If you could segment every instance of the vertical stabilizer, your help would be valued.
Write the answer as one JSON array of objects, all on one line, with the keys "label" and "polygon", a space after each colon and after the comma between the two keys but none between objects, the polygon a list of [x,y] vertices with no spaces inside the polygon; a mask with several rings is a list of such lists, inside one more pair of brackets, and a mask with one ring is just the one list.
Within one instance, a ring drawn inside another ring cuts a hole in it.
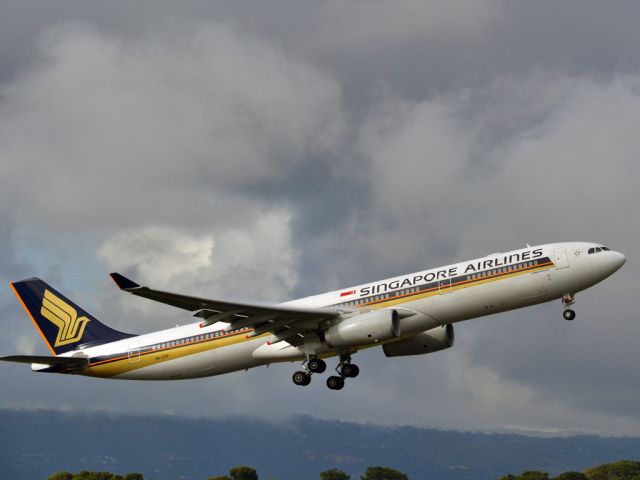
[{"label": "vertical stabilizer", "polygon": [[76,349],[80,345],[106,343],[134,336],[113,329],[103,324],[90,314],[57,291],[39,278],[33,278],[10,284],[12,289],[41,334],[52,353],[56,355]]}]

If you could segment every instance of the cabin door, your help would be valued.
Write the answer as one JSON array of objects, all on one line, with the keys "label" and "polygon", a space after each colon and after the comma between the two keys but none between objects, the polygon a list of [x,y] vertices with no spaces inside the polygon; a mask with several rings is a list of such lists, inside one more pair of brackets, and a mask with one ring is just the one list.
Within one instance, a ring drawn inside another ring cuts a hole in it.
[{"label": "cabin door", "polygon": [[140,361],[140,356],[139,341],[135,341],[129,342],[128,349],[128,355],[129,363],[136,363]]},{"label": "cabin door", "polygon": [[442,294],[447,294],[451,292],[452,291],[451,284],[451,279],[447,279],[443,280],[439,280],[439,293]]},{"label": "cabin door", "polygon": [[566,248],[562,247],[563,248],[554,248],[553,253],[554,258],[553,260],[556,266],[556,269],[563,269],[569,266]]}]

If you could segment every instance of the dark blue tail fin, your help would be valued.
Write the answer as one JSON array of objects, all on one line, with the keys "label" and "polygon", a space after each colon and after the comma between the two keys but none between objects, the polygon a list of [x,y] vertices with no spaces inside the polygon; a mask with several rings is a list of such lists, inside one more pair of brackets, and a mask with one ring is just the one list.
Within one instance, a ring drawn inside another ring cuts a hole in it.
[{"label": "dark blue tail fin", "polygon": [[40,279],[34,278],[10,284],[16,295],[38,329],[51,351],[56,355],[75,349],[80,345],[106,343],[134,336],[130,334],[117,331],[101,323],[97,319],[65,297],[53,288]]}]

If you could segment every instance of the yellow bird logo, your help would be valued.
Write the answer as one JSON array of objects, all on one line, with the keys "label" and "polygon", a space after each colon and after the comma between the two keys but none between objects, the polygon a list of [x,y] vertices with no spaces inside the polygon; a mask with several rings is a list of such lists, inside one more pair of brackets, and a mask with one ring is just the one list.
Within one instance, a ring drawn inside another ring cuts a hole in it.
[{"label": "yellow bird logo", "polygon": [[41,315],[58,327],[58,332],[54,346],[57,347],[77,342],[81,339],[89,319],[85,316],[78,317],[76,309],[58,297],[48,290],[45,290],[41,310]]}]

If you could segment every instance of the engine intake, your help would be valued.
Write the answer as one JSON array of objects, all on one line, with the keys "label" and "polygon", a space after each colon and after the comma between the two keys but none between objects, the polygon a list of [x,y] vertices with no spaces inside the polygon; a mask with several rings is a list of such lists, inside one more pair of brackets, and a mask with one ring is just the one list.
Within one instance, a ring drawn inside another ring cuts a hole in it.
[{"label": "engine intake", "polygon": [[367,345],[381,341],[388,340],[400,336],[400,316],[396,310],[386,309],[368,313],[360,314],[349,318],[329,328],[325,333],[325,341],[332,347],[337,348]]},{"label": "engine intake", "polygon": [[455,337],[453,325],[447,323],[447,325],[429,330],[398,341],[386,344],[382,348],[387,357],[407,356],[431,353],[449,348],[453,346],[455,341]]}]

